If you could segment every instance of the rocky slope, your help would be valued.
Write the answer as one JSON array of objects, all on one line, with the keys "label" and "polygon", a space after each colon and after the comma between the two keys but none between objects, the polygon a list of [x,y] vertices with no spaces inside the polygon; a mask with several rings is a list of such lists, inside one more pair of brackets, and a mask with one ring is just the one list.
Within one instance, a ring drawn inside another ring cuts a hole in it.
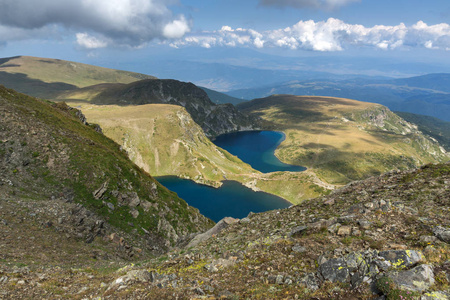
[{"label": "rocky slope", "polygon": [[94,268],[62,269],[46,266],[36,269],[31,266],[4,265],[0,271],[1,295],[6,298],[27,298],[37,295],[43,298],[70,295],[76,298],[131,299],[406,299],[448,299],[450,291],[450,164],[430,165],[410,171],[394,171],[362,181],[352,183],[325,197],[312,199],[291,208],[250,215],[242,220],[225,218],[212,229],[196,237],[185,247],[139,265],[122,265],[103,271]]},{"label": "rocky slope", "polygon": [[191,116],[195,122],[201,126],[207,136],[212,137],[228,132],[257,129],[259,125],[258,118],[254,117],[250,117],[240,112],[231,104],[214,104],[209,98],[205,91],[191,83],[187,83],[174,80],[142,80],[128,84],[107,84],[89,87],[73,92],[64,93],[57,98],[61,100],[88,100],[92,103],[99,104],[134,105],[150,104],[154,103],[161,104],[169,104],[183,106]]},{"label": "rocky slope", "polygon": [[[1,251],[2,259],[8,261],[12,257],[18,261],[39,260],[40,254],[44,257],[50,253],[29,252],[31,244],[51,249],[67,242],[73,249],[84,248],[106,257],[113,256],[127,258],[163,252],[193,233],[211,226],[212,222],[158,183],[145,172],[130,161],[125,152],[119,149],[119,145],[101,134],[98,126],[87,123],[82,113],[63,104],[49,103],[0,87],[0,193],[2,246],[9,251]],[[50,231],[54,237],[36,241],[32,232],[39,232],[38,236],[46,236],[41,231]]]}]

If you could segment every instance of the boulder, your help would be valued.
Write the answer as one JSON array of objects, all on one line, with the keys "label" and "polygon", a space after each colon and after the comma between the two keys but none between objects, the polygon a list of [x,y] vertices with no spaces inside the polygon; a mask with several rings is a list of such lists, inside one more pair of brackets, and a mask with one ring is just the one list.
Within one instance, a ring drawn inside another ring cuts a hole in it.
[{"label": "boulder", "polygon": [[297,283],[301,286],[310,290],[314,291],[320,288],[320,283],[318,279],[315,275],[314,273],[308,273],[303,277],[298,279]]},{"label": "boulder", "polygon": [[383,251],[379,253],[379,256],[383,258],[391,263],[393,268],[407,268],[415,265],[423,260],[423,256],[420,251],[410,250],[389,250],[387,251]]},{"label": "boulder", "polygon": [[442,241],[448,243],[450,243],[450,229],[439,226],[435,226],[432,230],[436,237],[438,238]]},{"label": "boulder", "polygon": [[333,282],[348,282],[350,278],[350,273],[345,260],[341,258],[334,258],[327,261],[319,266],[318,271],[322,276],[326,280]]},{"label": "boulder", "polygon": [[230,225],[239,222],[239,219],[237,219],[230,217],[225,217],[217,223],[214,227],[203,233],[196,235],[189,243],[186,247],[188,248],[193,247],[197,245],[202,242],[207,240],[213,236],[219,233]]},{"label": "boulder", "polygon": [[398,289],[411,291],[416,292],[422,292],[426,290],[435,283],[433,271],[430,265],[423,264],[416,267],[412,269],[404,271],[392,271],[388,273],[387,277],[391,279],[397,287]]},{"label": "boulder", "polygon": [[308,226],[301,225],[301,226],[294,227],[291,231],[289,235],[291,237],[297,237],[304,233],[308,228]]}]

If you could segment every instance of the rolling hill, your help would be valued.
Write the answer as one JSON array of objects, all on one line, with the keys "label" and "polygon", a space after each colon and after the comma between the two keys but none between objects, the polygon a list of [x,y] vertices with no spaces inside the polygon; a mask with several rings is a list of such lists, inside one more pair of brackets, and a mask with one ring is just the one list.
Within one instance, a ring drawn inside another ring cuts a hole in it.
[{"label": "rolling hill", "polygon": [[61,92],[103,83],[128,83],[139,80],[145,79],[156,78],[157,77],[137,73],[117,70],[100,67],[74,62],[55,59],[24,56],[18,56],[0,59],[0,84],[32,96],[51,99]]},{"label": "rolling hill", "polygon": [[286,140],[276,149],[276,155],[284,162],[308,167],[326,182],[336,184],[344,184],[354,180],[358,180],[394,169],[406,169],[426,163],[447,161],[450,157],[439,144],[426,136],[412,124],[405,121],[381,105],[340,98],[281,95],[276,95],[265,98],[257,99],[238,105],[239,110],[262,117],[266,121],[272,122],[272,128],[283,131],[286,135]]},{"label": "rolling hill", "polygon": [[200,125],[207,136],[212,137],[225,133],[234,131],[258,129],[260,125],[258,118],[248,116],[240,112],[231,104],[214,104],[210,99],[205,91],[191,83],[187,83],[174,80],[169,80],[149,79],[147,80],[142,80],[127,84],[108,84],[96,85],[72,91],[65,92],[56,98],[59,100],[70,101],[77,100],[88,101],[95,104],[108,105],[133,105],[156,104],[169,104],[183,106],[196,123]]},{"label": "rolling hill", "polygon": [[402,79],[386,80],[381,80],[365,79],[361,78],[348,80],[315,80],[291,81],[281,84],[273,85],[257,88],[239,90],[227,92],[228,95],[238,98],[247,99],[252,99],[266,97],[275,94],[308,95],[313,96],[319,96],[340,97],[381,104],[386,106],[392,110],[401,111],[419,114],[423,114],[439,118],[445,121],[450,121],[450,96],[448,88],[449,74],[432,74],[421,76]]}]

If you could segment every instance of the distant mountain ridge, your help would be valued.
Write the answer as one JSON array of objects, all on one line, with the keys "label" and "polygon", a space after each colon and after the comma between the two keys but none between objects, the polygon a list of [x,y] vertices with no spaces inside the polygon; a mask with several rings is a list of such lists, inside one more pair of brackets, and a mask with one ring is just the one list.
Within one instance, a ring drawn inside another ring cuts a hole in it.
[{"label": "distant mountain ridge", "polygon": [[250,99],[265,97],[275,94],[282,94],[320,96],[339,97],[382,104],[388,107],[392,110],[423,114],[439,118],[445,121],[450,121],[450,74],[446,73],[440,73],[401,79],[383,80],[363,79],[363,78],[347,80],[316,80],[290,81],[282,84],[250,89],[238,90],[227,92],[228,95],[239,98]]},{"label": "distant mountain ridge", "polygon": [[[160,80],[148,75],[93,66],[79,63],[53,59],[20,56],[0,59],[0,83],[6,86],[33,96],[61,101],[70,100],[91,101],[98,104],[136,105],[155,103],[164,103],[183,106],[191,115],[195,122],[203,128],[207,136],[212,137],[225,133],[242,130],[251,130],[260,128],[258,118],[246,116],[229,103],[216,104],[211,101],[205,91],[191,83],[187,83],[168,79]],[[214,91],[210,91],[222,103],[224,98],[232,98]]]},{"label": "distant mountain ridge", "polygon": [[132,72],[111,69],[90,65],[75,62],[56,59],[25,56],[8,57],[0,59],[0,83],[8,87],[35,97],[46,98],[53,98],[60,92],[102,83],[128,83],[144,79],[157,78],[149,75]]},{"label": "distant mountain ridge", "polygon": [[138,105],[162,103],[183,106],[192,117],[195,122],[201,126],[207,136],[212,137],[229,132],[244,130],[251,130],[259,128],[259,120],[255,117],[250,117],[240,112],[231,104],[221,104],[217,105],[212,102],[205,91],[191,83],[187,83],[168,79],[161,80],[157,79],[148,79],[126,84],[107,84],[84,88],[80,90],[65,93],[58,98],[61,100],[66,99],[76,100],[79,96],[84,97],[88,96],[90,102],[96,104]]}]

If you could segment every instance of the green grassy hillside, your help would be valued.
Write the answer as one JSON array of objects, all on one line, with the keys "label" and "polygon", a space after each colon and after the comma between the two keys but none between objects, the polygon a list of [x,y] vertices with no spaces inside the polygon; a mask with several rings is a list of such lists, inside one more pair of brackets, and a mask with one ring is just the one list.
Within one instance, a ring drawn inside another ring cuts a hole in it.
[{"label": "green grassy hillside", "polygon": [[283,131],[286,135],[286,139],[276,151],[276,155],[284,162],[306,166],[326,182],[336,184],[341,184],[379,174],[396,168],[405,169],[426,163],[447,161],[450,157],[439,144],[426,137],[411,124],[405,121],[381,105],[340,98],[276,95],[266,98],[253,100],[237,106],[245,112],[255,114],[272,123],[272,127]]},{"label": "green grassy hillside", "polygon": [[296,173],[286,172],[278,172],[267,174],[262,174],[226,151],[214,145],[205,135],[203,131],[192,119],[185,109],[179,106],[160,104],[151,104],[136,106],[97,105],[74,103],[68,103],[71,105],[75,105],[82,110],[90,121],[100,124],[105,134],[123,147],[134,162],[146,171],[155,176],[174,175],[212,186],[220,186],[222,181],[226,179],[238,181],[251,188],[271,193],[282,197],[294,203],[298,203],[305,199],[319,195],[324,191],[317,179],[309,172]]},{"label": "green grassy hillside", "polygon": [[[80,111],[73,109],[62,103],[48,103],[0,86],[0,199],[12,199],[10,203],[24,201],[29,205],[28,211],[34,215],[49,214],[46,218],[52,224],[64,224],[64,220],[57,219],[65,210],[73,211],[68,216],[76,216],[80,210],[86,212],[73,224],[67,224],[68,228],[79,226],[89,226],[79,232],[78,238],[103,243],[102,239],[115,232],[119,236],[126,237],[122,244],[127,243],[138,245],[141,250],[161,252],[191,233],[207,228],[213,223],[201,215],[197,209],[190,207],[181,199],[158,183],[147,173],[130,161],[125,152],[119,149],[119,145],[95,130],[95,126],[83,123],[83,117]],[[93,219],[94,225],[88,225]],[[101,228],[110,228],[104,232]]]},{"label": "green grassy hillside", "polygon": [[33,96],[43,98],[53,98],[59,93],[65,91],[103,83],[128,83],[139,80],[155,78],[155,77],[138,73],[116,70],[79,63],[55,59],[22,56],[13,57],[0,59],[0,83],[8,87]]}]

